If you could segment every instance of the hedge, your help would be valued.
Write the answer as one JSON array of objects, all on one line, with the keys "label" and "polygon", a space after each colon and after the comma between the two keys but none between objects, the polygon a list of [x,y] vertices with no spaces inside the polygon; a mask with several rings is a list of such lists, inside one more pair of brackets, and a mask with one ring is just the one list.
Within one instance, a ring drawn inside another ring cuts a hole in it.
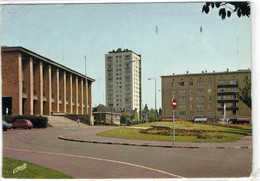
[{"label": "hedge", "polygon": [[3,115],[3,120],[4,120],[9,123],[11,123],[18,119],[27,119],[31,121],[33,125],[34,128],[46,128],[47,126],[48,119],[45,117],[40,116],[26,115],[16,115],[18,116],[5,115],[4,117]]}]

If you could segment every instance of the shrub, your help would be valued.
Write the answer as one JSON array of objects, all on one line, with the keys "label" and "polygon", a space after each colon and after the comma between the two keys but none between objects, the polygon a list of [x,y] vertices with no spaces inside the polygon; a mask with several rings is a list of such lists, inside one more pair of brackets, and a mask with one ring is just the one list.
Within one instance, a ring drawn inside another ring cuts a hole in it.
[{"label": "shrub", "polygon": [[26,115],[9,116],[5,115],[4,117],[3,115],[3,118],[6,122],[11,123],[18,119],[27,119],[31,121],[33,125],[34,128],[46,128],[47,126],[48,119],[47,118],[42,116]]}]

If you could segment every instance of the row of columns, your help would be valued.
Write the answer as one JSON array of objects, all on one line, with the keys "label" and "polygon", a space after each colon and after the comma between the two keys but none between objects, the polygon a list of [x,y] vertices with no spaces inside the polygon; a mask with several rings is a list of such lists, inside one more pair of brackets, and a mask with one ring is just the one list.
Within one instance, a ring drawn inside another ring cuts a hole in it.
[{"label": "row of columns", "polygon": [[34,115],[50,115],[55,112],[59,113],[82,114],[91,114],[91,81],[88,82],[85,77],[81,77],[74,74],[56,66],[46,63],[38,59],[34,59],[31,57],[24,57],[20,54],[18,58],[19,80],[19,114]]}]

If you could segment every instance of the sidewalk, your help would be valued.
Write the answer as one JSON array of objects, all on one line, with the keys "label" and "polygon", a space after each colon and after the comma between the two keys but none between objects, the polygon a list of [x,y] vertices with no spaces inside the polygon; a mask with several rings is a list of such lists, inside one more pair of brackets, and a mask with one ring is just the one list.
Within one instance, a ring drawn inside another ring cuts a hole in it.
[{"label": "sidewalk", "polygon": [[200,143],[180,142],[176,142],[173,144],[172,142],[156,141],[136,140],[121,138],[105,137],[95,135],[99,132],[111,129],[113,129],[116,127],[98,127],[94,126],[96,127],[89,127],[88,130],[80,129],[73,133],[59,136],[59,139],[70,141],[81,142],[91,143],[102,144],[126,145],[135,146],[158,147],[175,148],[198,148],[196,149],[203,148],[208,148],[229,149],[231,148],[236,149],[251,149],[252,147],[252,135],[249,135],[242,138],[236,142],[224,143]]}]

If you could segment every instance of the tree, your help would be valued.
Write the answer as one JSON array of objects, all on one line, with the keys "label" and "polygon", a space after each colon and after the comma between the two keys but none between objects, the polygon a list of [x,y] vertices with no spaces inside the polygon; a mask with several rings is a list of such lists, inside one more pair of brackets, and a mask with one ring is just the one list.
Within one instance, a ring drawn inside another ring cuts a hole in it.
[{"label": "tree", "polygon": [[243,102],[251,109],[251,82],[248,77],[247,75],[243,81],[245,85],[245,87],[244,88],[240,88],[239,86],[239,92],[237,93],[237,97]]},{"label": "tree", "polygon": [[214,7],[219,8],[220,8],[219,13],[219,17],[220,15],[223,21],[226,17],[231,17],[232,13],[236,13],[239,18],[243,16],[251,17],[250,16],[250,2],[206,2],[202,9],[202,14],[204,11],[207,15],[209,12],[211,7],[213,9]]},{"label": "tree", "polygon": [[142,112],[144,113],[148,113],[149,111],[149,109],[146,103],[145,106]]},{"label": "tree", "polygon": [[126,112],[122,113],[120,121],[120,123],[125,123],[127,125],[131,125],[131,117],[130,113]]},{"label": "tree", "polygon": [[162,108],[159,108],[159,117],[163,116],[162,115]]}]

